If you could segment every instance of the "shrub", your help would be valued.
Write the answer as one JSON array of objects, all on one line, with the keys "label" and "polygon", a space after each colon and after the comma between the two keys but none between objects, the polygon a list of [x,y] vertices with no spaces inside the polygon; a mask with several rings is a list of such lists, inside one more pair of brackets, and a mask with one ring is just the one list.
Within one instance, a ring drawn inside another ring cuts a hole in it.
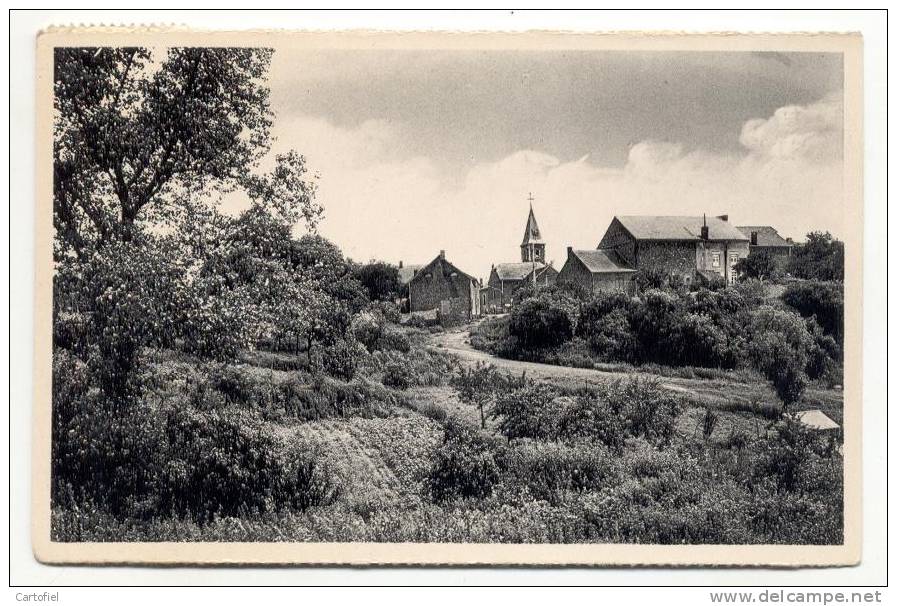
[{"label": "shrub", "polygon": [[597,320],[589,329],[590,344],[594,352],[598,354],[604,359],[610,361],[629,361],[635,358],[636,350],[636,341],[630,325],[627,312],[623,309],[615,309]]},{"label": "shrub", "polygon": [[682,409],[682,402],[663,387],[657,379],[636,377],[624,381],[619,380],[606,384],[599,389],[600,396],[622,420],[624,432],[628,435],[643,437],[649,442],[659,445],[669,444],[675,432],[675,422]]},{"label": "shrub", "polygon": [[391,360],[386,365],[382,381],[384,385],[402,390],[408,389],[412,385],[413,381],[412,371],[409,365],[397,360]]},{"label": "shrub", "polygon": [[308,385],[296,377],[278,384],[277,398],[287,414],[306,421],[354,416],[359,416],[367,418],[389,416],[391,408],[396,404],[396,397],[381,385],[362,379],[356,379],[349,383],[345,383],[319,375]]},{"label": "shrub", "polygon": [[331,345],[326,346],[322,353],[322,361],[325,372],[331,376],[347,380],[354,378],[359,364],[366,354],[360,344],[353,339],[338,340]]},{"label": "shrub", "polygon": [[527,385],[502,394],[496,400],[491,414],[499,419],[499,431],[510,440],[517,438],[554,439],[558,437],[558,426],[566,401],[560,400],[558,391],[549,385],[537,383]]},{"label": "shrub", "polygon": [[843,343],[844,303],[843,298],[843,283],[812,281],[810,282],[797,282],[788,286],[782,295],[782,300],[797,311],[805,318],[815,317],[816,321],[826,334],[831,335],[839,344]]},{"label": "shrub", "polygon": [[552,305],[549,301],[541,299],[527,299],[515,307],[511,314],[509,328],[509,334],[517,339],[522,347],[532,349],[548,348],[556,346],[569,339],[572,335],[572,324],[567,314],[561,309]]},{"label": "shrub", "polygon": [[381,315],[368,311],[357,314],[352,320],[350,330],[351,334],[355,339],[366,347],[368,351],[372,351],[376,348],[376,344],[382,335],[384,320]]},{"label": "shrub", "polygon": [[328,476],[318,463],[315,453],[295,448],[287,455],[276,434],[253,415],[235,410],[204,413],[193,413],[179,409],[169,411],[167,422],[171,458],[166,462],[160,494],[163,508],[175,515],[188,515],[200,521],[209,521],[217,516],[243,516],[284,508],[301,509],[330,502],[335,495],[335,489]]},{"label": "shrub", "polygon": [[806,369],[809,361],[807,353],[816,347],[804,321],[794,313],[775,309],[768,306],[763,306],[751,313],[752,338],[749,347],[749,352],[755,366],[771,382],[783,404],[783,409],[798,401],[807,384]]},{"label": "shrub", "polygon": [[622,416],[597,392],[591,390],[574,397],[573,401],[565,409],[559,420],[558,434],[562,437],[569,440],[578,440],[582,439],[597,440],[618,452],[623,448],[625,433]]},{"label": "shrub", "polygon": [[411,349],[411,345],[407,335],[400,329],[394,327],[386,326],[374,345],[376,349],[382,351],[395,351],[403,353],[408,353]]},{"label": "shrub", "polygon": [[579,492],[601,490],[616,476],[617,469],[607,451],[593,444],[577,443],[572,445],[528,440],[520,440],[507,450],[501,460],[502,468],[506,483],[516,486],[525,486],[534,498],[554,502],[565,491]]},{"label": "shrub", "polygon": [[495,456],[500,447],[488,438],[457,421],[449,420],[444,427],[444,442],[436,451],[429,476],[429,488],[434,501],[443,502],[458,498],[482,498],[488,496],[500,479],[500,470]]},{"label": "shrub", "polygon": [[713,367],[734,366],[736,360],[729,350],[726,334],[718,327],[712,321],[708,316],[691,313],[681,313],[673,317],[669,329],[668,342],[672,349],[668,355],[677,365]]},{"label": "shrub", "polygon": [[145,517],[154,510],[161,453],[164,449],[164,435],[156,414],[140,401],[118,401],[90,391],[89,369],[86,364],[62,349],[55,349],[53,358],[52,405],[51,501],[55,505],[69,505],[91,502],[115,514],[126,513],[135,517]]},{"label": "shrub", "polygon": [[398,324],[401,319],[401,313],[398,306],[393,301],[375,301],[371,303],[371,308],[381,315],[388,322]]}]

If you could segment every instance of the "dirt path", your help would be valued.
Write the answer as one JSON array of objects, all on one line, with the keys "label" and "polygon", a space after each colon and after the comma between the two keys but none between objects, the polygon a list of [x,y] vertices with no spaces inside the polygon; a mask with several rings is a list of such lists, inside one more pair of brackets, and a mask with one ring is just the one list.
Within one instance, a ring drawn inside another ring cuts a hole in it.
[{"label": "dirt path", "polygon": [[[486,352],[474,349],[470,344],[468,328],[464,327],[433,336],[433,346],[449,352],[470,363],[487,362],[510,373],[519,374],[525,371],[528,377],[536,379],[575,380],[590,382],[600,382],[638,376],[657,378],[664,387],[687,396],[698,405],[709,405],[719,409],[744,408],[750,409],[752,403],[778,403],[777,397],[766,382],[747,382],[735,376],[722,378],[692,378],[666,377],[650,373],[615,371],[570,367],[500,358]],[[841,414],[841,393],[836,391],[809,389],[806,395],[814,404],[803,407],[819,407],[839,422]]]}]

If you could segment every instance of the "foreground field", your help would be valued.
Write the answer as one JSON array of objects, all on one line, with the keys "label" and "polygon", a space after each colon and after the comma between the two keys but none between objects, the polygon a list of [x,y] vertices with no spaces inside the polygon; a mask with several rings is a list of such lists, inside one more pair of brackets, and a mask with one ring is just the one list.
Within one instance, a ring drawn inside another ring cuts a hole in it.
[{"label": "foreground field", "polygon": [[[479,430],[479,410],[458,398],[456,389],[447,383],[452,368],[476,364],[482,354],[467,347],[464,332],[432,336],[415,330],[409,356],[443,365],[441,371],[417,374],[424,378],[402,388],[382,387],[385,370],[378,370],[377,352],[362,374],[350,383],[326,382],[323,391],[355,386],[355,403],[338,411],[320,407],[291,412],[258,400],[225,404],[257,419],[279,453],[313,453],[317,471],[328,479],[321,501],[303,508],[259,505],[233,514],[217,513],[204,521],[177,515],[148,517],[113,515],[88,506],[53,508],[53,538],[65,541],[330,541],[750,543],[840,543],[841,531],[841,460],[824,441],[799,433],[783,443],[767,419],[738,404],[752,389],[760,399],[769,395],[763,388],[738,382],[738,378],[689,379],[658,377],[660,392],[644,392],[651,398],[667,392],[681,404],[667,435],[650,427],[619,434],[626,439],[612,445],[587,437],[525,435],[511,440],[502,437],[504,419],[499,415],[488,417],[485,430]],[[505,369],[528,374],[533,388],[561,395],[553,401],[570,406],[609,380],[630,379],[627,374],[514,362]],[[189,358],[177,356],[156,366],[158,401],[193,407],[184,391],[198,373]],[[236,369],[271,389],[302,377],[301,359],[278,353],[276,364],[269,355],[254,355]],[[836,393],[823,394],[832,415],[841,403]],[[703,431],[708,408],[716,411],[713,431]],[[274,365],[298,370],[274,370]]]}]

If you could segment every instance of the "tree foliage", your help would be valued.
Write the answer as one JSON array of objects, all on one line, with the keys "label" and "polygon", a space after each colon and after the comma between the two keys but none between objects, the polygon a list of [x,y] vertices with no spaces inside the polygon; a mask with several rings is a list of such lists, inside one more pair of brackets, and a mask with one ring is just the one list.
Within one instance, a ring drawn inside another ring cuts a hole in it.
[{"label": "tree foliage", "polygon": [[806,243],[794,245],[789,266],[790,273],[796,277],[811,280],[836,281],[844,281],[844,243],[836,239],[828,232],[812,232],[807,235]]}]

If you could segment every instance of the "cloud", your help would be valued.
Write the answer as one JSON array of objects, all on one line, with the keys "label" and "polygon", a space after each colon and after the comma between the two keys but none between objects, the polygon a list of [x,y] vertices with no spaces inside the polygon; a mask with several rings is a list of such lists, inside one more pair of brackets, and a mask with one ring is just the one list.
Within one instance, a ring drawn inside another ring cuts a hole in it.
[{"label": "cloud", "polygon": [[744,124],[739,141],[753,153],[772,158],[793,159],[823,162],[842,158],[843,95],[839,92],[811,105],[803,106],[788,106],[778,109],[769,119],[753,119]]},{"label": "cloud", "polygon": [[741,128],[742,153],[722,154],[686,149],[678,142],[646,140],[633,145],[623,168],[598,167],[587,156],[568,162],[534,149],[522,149],[496,161],[478,163],[461,176],[450,174],[434,159],[405,152],[403,125],[375,119],[353,127],[340,127],[320,118],[301,116],[277,124],[278,149],[295,148],[306,155],[310,171],[319,175],[319,198],[326,210],[319,230],[357,260],[380,259],[394,262],[425,263],[442,250],[464,270],[486,279],[492,262],[517,261],[528,207],[527,194],[533,192],[536,215],[548,244],[548,256],[558,268],[565,262],[565,247],[595,248],[611,218],[618,214],[729,214],[736,224],[772,224],[787,236],[801,238],[810,229],[826,229],[838,234],[843,220],[840,95],[833,95],[811,105],[783,107],[767,118],[747,121]]}]

